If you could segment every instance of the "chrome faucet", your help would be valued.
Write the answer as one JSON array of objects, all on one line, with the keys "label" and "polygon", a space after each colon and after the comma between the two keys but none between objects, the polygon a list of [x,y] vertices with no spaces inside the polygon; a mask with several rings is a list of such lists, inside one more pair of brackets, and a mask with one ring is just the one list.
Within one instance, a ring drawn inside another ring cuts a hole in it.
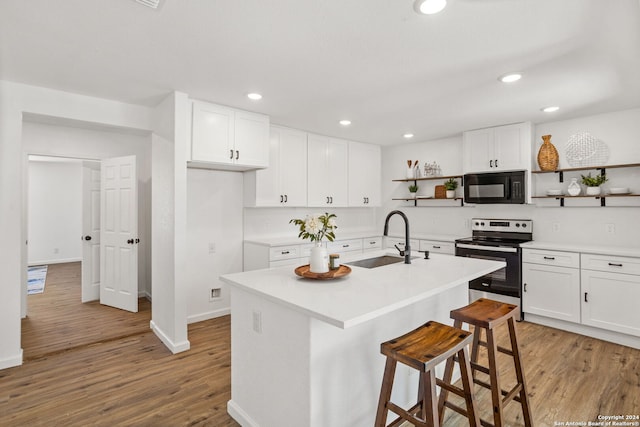
[{"label": "chrome faucet", "polygon": [[399,252],[400,256],[404,256],[405,259],[404,264],[410,264],[411,262],[410,234],[409,229],[409,221],[407,217],[403,212],[398,210],[394,210],[389,213],[386,218],[384,228],[383,235],[386,236],[388,235],[388,226],[390,217],[396,214],[400,215],[403,219],[405,223],[405,247],[403,251],[396,245],[394,245]]}]

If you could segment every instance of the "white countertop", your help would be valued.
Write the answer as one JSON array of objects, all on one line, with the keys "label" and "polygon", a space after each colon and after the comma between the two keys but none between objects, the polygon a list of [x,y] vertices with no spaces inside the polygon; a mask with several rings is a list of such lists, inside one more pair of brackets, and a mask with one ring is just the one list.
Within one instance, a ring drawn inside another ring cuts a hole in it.
[{"label": "white countertop", "polygon": [[[408,265],[402,262],[372,269],[350,266],[352,270],[350,275],[334,280],[316,280],[300,278],[294,272],[295,267],[290,266],[223,275],[220,279],[226,283],[302,312],[333,325],[345,329],[364,322],[438,294],[460,284],[489,273],[505,266],[504,262],[475,259],[442,254],[431,254],[428,260],[420,258],[421,254],[414,252],[416,258]],[[356,259],[364,259],[392,253],[386,250],[364,253]]]},{"label": "white countertop", "polygon": [[538,241],[531,241],[519,245],[524,249],[542,249],[560,251],[576,252],[617,256],[640,257],[640,247],[606,246],[587,245],[568,243],[561,243]]},{"label": "white countertop", "polygon": [[[303,240],[295,236],[281,236],[254,238],[245,239],[244,242],[258,245],[271,247],[278,246],[302,244],[309,244],[309,240]],[[410,236],[412,240],[429,240],[447,242],[453,243],[456,239],[470,236],[462,236],[435,234],[412,234]],[[372,231],[355,232],[351,233],[339,233],[334,240],[338,241],[361,238],[378,237],[382,237],[382,231]],[[400,234],[390,234],[389,237],[400,238],[404,238],[404,233]]]}]

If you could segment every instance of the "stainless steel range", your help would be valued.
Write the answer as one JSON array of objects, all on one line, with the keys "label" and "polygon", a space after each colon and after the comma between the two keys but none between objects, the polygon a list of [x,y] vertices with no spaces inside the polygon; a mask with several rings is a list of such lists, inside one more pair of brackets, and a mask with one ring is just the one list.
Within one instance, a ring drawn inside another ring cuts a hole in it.
[{"label": "stainless steel range", "polygon": [[472,222],[472,237],[456,240],[456,256],[502,261],[506,262],[506,267],[469,282],[469,292],[470,302],[474,301],[479,298],[487,298],[521,306],[522,282],[521,262],[522,254],[520,244],[532,240],[532,221],[519,219],[488,219],[474,218]]}]

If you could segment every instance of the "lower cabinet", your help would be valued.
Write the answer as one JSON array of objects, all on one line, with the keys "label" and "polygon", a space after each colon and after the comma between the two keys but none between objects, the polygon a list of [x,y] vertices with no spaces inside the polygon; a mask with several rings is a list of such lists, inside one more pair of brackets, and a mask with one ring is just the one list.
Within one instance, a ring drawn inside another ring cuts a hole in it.
[{"label": "lower cabinet", "polygon": [[524,249],[522,269],[523,281],[523,293],[522,301],[525,318],[527,313],[565,321],[632,336],[640,336],[640,311],[637,306],[640,299],[640,258],[532,249]]},{"label": "lower cabinet", "polygon": [[546,265],[523,263],[522,268],[523,287],[522,302],[524,312],[573,322],[580,322],[580,270],[576,268],[562,267]]},{"label": "lower cabinet", "polygon": [[[581,275],[582,324],[632,335],[640,336],[640,310],[638,306],[640,299],[640,275],[627,274],[583,269]],[[618,264],[620,259],[618,258],[611,263]]]},{"label": "lower cabinet", "polygon": [[435,253],[440,253],[454,255],[455,253],[455,243],[447,241],[425,240],[419,240],[419,251],[429,251]]}]

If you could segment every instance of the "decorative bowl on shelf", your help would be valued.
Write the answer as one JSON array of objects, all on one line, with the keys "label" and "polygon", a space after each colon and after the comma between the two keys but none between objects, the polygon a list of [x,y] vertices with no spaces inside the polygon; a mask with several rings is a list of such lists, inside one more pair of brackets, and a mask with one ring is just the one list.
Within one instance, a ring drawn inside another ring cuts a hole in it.
[{"label": "decorative bowl on shelf", "polygon": [[546,194],[549,196],[558,196],[562,195],[562,190],[558,189],[550,189],[546,191]]},{"label": "decorative bowl on shelf", "polygon": [[610,194],[614,195],[618,194],[619,195],[629,194],[630,192],[628,187],[611,187],[609,190]]}]

